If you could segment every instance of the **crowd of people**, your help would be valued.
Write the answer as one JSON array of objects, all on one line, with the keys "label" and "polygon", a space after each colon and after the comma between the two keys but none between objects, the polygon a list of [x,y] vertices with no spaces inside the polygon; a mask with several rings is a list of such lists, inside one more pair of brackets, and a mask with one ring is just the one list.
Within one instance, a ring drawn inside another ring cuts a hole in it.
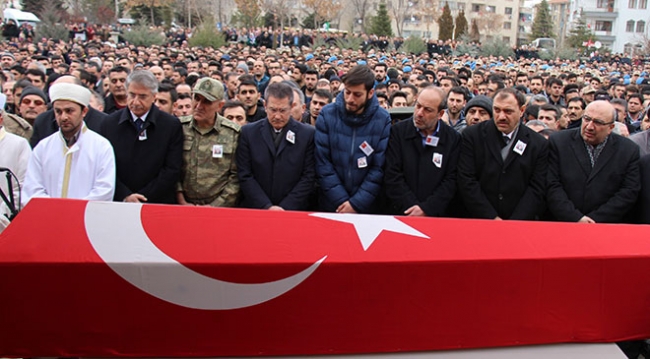
[{"label": "crowd of people", "polygon": [[[46,40],[22,45],[6,41],[0,45],[0,80],[4,97],[0,134],[0,167],[8,168],[18,177],[12,192],[3,183],[5,198],[12,194],[24,204],[34,197],[59,197],[136,202],[294,210],[497,219],[549,220],[595,223],[650,223],[650,201],[643,181],[650,175],[648,106],[650,102],[650,63],[621,55],[604,60],[597,52],[587,61],[455,56],[438,52],[411,54],[371,47],[365,51],[332,46],[308,47],[298,39],[295,45],[270,49],[263,44],[252,46],[236,39],[223,48],[190,48],[184,38],[170,46],[141,47],[94,38],[84,41],[75,36],[69,42]],[[20,205],[3,204],[7,219]]]},{"label": "crowd of people", "polygon": [[37,196],[94,200],[263,209],[492,219],[545,220],[590,223],[650,223],[650,64],[637,57],[593,53],[588,60],[542,60],[533,57],[505,58],[459,55],[436,51],[411,54],[374,46],[357,49],[328,46],[311,47],[305,37],[291,37],[287,46],[275,48],[235,38],[224,48],[189,48],[183,29],[171,34],[172,46],[141,47],[108,41],[98,36],[82,39],[74,34],[70,41],[6,42],[0,43],[0,170],[12,172],[16,180],[1,184],[3,229],[22,206]]}]

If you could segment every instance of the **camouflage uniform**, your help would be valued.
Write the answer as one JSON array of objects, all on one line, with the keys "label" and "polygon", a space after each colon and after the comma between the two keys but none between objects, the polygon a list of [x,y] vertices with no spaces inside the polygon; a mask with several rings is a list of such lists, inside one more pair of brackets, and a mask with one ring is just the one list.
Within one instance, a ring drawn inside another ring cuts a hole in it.
[{"label": "camouflage uniform", "polygon": [[[181,179],[178,190],[182,191],[187,202],[198,205],[208,205],[218,207],[232,207],[236,205],[239,192],[239,185],[235,160],[235,153],[240,129],[239,125],[217,114],[215,125],[209,129],[199,129],[192,116],[185,116],[181,118],[184,135],[183,156],[183,165]],[[215,145],[222,149],[222,158],[213,158],[213,150]]]},{"label": "camouflage uniform", "polygon": [[24,119],[14,114],[10,114],[3,110],[0,113],[3,119],[3,126],[7,132],[20,136],[27,139],[29,141],[31,138],[33,131],[32,125]]}]

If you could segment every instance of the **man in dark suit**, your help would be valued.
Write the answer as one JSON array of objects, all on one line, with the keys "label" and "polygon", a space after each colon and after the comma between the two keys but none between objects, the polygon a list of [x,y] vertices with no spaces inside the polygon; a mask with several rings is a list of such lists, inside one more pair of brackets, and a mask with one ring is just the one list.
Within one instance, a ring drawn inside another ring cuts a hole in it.
[{"label": "man in dark suit", "polygon": [[104,98],[105,103],[104,110],[105,114],[111,114],[125,108],[128,104],[128,100],[126,90],[126,85],[125,83],[129,74],[129,69],[121,66],[117,66],[109,70],[108,78],[103,81],[109,81],[109,94]]},{"label": "man in dark suit", "polygon": [[640,190],[639,149],[632,141],[611,133],[615,126],[615,109],[608,101],[594,101],[588,105],[583,115],[581,128],[562,131],[551,136],[550,143],[548,182],[548,201],[549,209],[554,218],[560,221],[591,223],[614,223],[622,221],[635,204]]},{"label": "man in dark suit", "polygon": [[463,131],[458,173],[458,189],[463,199],[470,218],[533,220],[537,218],[544,212],[545,179],[548,162],[548,145],[543,137],[525,126],[520,126],[520,118],[525,109],[525,96],[511,87],[498,91],[494,98],[493,107],[493,120],[482,122],[474,126],[469,126]]},{"label": "man in dark suit", "polygon": [[640,164],[641,190],[638,199],[635,218],[636,218],[636,223],[646,224],[650,224],[650,155],[646,155],[640,158]]},{"label": "man in dark suit", "polygon": [[150,71],[134,71],[128,77],[126,83],[127,107],[108,116],[102,123],[100,134],[110,141],[115,151],[117,172],[116,188],[114,201],[176,204],[176,186],[179,181],[182,166],[183,134],[180,120],[158,109],[154,104],[155,98],[158,88],[158,81]]},{"label": "man in dark suit", "polygon": [[[33,148],[43,139],[49,136],[59,130],[59,127],[56,121],[53,109],[50,109],[36,117],[33,127],[32,137],[30,139],[30,145]],[[83,120],[87,127],[93,131],[98,132],[100,131],[101,123],[107,116],[106,114],[90,107],[88,107],[88,111]],[[51,84],[68,83],[76,84],[81,86],[81,81],[75,77],[70,75],[63,75]]]},{"label": "man in dark suit", "polygon": [[422,90],[415,103],[414,115],[411,119],[399,122],[392,127],[387,150],[384,180],[384,191],[388,200],[388,212],[392,214],[414,216],[443,216],[456,191],[456,176],[458,160],[460,152],[460,134],[439,119],[445,112],[445,94],[439,87],[431,86]]},{"label": "man in dark suit", "polygon": [[267,118],[242,127],[236,155],[236,161],[242,196],[242,207],[276,210],[307,210],[309,197],[314,188],[315,180],[314,155],[314,128],[290,117],[294,94],[291,86],[283,83],[276,83],[268,86],[266,90],[266,108]]}]

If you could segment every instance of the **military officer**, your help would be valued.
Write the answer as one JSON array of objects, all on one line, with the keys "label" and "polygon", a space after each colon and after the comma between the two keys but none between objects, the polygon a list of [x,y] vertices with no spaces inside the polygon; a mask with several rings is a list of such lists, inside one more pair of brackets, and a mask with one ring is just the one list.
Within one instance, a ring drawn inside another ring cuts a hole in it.
[{"label": "military officer", "polygon": [[181,118],[184,135],[182,176],[178,187],[177,198],[179,203],[185,205],[203,205],[223,207],[232,207],[236,205],[239,192],[239,186],[235,161],[235,153],[241,126],[217,114],[224,105],[224,88],[221,82],[210,78],[199,79],[193,89],[192,98],[193,115]]}]

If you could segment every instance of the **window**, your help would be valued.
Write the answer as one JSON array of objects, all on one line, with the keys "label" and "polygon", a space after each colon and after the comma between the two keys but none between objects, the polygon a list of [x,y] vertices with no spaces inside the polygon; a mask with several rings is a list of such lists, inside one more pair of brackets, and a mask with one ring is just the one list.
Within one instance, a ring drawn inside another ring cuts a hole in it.
[{"label": "window", "polygon": [[508,15],[512,15],[513,11],[513,8],[509,7],[506,7],[505,10],[505,14]]},{"label": "window", "polygon": [[635,22],[632,20],[630,20],[626,22],[626,32],[633,32],[634,30]]},{"label": "window", "polygon": [[[458,9],[459,11],[463,11],[464,13],[465,9],[465,5],[467,5],[463,2],[459,2],[458,5]],[[645,0],[644,0],[642,1],[647,1]]]},{"label": "window", "polygon": [[489,13],[496,13],[496,7],[494,6],[486,6],[485,9],[486,12]]},{"label": "window", "polygon": [[636,5],[637,1],[635,0],[628,0],[628,8],[632,9],[636,8]]},{"label": "window", "polygon": [[509,30],[510,28],[511,30],[511,22],[504,22],[503,25],[503,29]]},{"label": "window", "polygon": [[627,42],[624,46],[624,52],[628,54],[631,54],[633,49],[632,44],[628,43]]},{"label": "window", "polygon": [[510,37],[506,36],[505,36],[502,38],[503,42],[510,43]]},{"label": "window", "polygon": [[472,12],[477,12],[481,11],[481,6],[482,5],[473,3],[472,6]]},{"label": "window", "polygon": [[597,8],[607,8],[608,6],[608,0],[597,0]]},{"label": "window", "polygon": [[647,9],[647,0],[639,0],[639,9]]},{"label": "window", "polygon": [[639,33],[644,33],[645,31],[645,22],[641,20],[642,21],[638,21],[636,25],[636,32]]},{"label": "window", "polygon": [[596,21],[595,24],[595,31],[605,31],[609,32],[612,31],[612,22],[610,21]]}]

